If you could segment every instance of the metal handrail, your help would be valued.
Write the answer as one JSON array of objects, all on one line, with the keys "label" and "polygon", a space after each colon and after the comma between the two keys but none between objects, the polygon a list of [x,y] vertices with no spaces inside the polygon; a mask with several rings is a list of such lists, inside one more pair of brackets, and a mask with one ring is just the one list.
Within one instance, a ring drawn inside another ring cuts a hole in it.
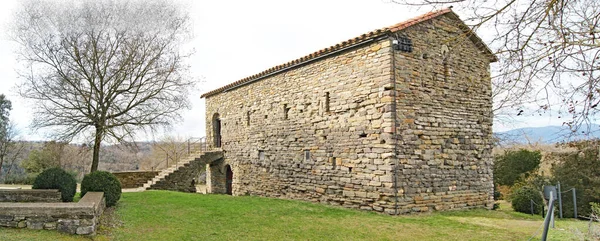
[{"label": "metal handrail", "polygon": [[[178,156],[182,156],[185,154],[189,155],[193,152],[204,152],[208,151],[208,146],[206,141],[206,137],[191,137],[181,144],[184,144],[184,147],[174,152]],[[167,161],[167,165],[165,169],[167,169],[173,167],[178,168],[180,163],[179,160],[181,158],[176,159],[175,164],[173,165],[168,165],[169,156],[167,153],[165,160],[161,162],[154,166],[158,166],[161,164]]]}]

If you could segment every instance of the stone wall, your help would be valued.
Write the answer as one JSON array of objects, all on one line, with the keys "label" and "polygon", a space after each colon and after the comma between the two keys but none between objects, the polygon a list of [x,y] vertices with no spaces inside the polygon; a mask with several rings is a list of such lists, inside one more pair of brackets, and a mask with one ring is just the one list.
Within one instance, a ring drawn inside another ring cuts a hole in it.
[{"label": "stone wall", "polygon": [[[225,152],[225,165],[231,165],[233,172],[233,195],[246,194],[306,200],[363,209],[384,211],[382,205],[392,194],[392,188],[383,182],[392,183],[389,173],[393,148],[392,136],[389,129],[391,122],[386,123],[385,118],[391,119],[390,113],[386,114],[382,98],[385,91],[384,86],[390,83],[392,74],[391,67],[390,40],[383,39],[360,46],[335,55],[215,96],[207,97],[207,132],[209,141],[213,139],[213,115],[218,113],[222,126],[222,148]],[[223,167],[219,174],[225,173]]]},{"label": "stone wall", "polygon": [[[489,71],[490,57],[482,53],[463,33],[449,16],[445,15],[402,30],[413,40],[414,52],[401,54],[391,48],[392,36],[381,38],[332,55],[221,93],[207,97],[207,140],[214,140],[214,124],[220,121],[224,164],[233,168],[233,195],[246,194],[306,200],[394,214],[486,206],[491,204],[492,185],[491,160],[491,94]],[[442,43],[450,47],[450,56],[444,60],[435,54],[441,53]]]},{"label": "stone wall", "polygon": [[57,231],[73,234],[92,234],[96,231],[99,219],[103,212],[105,207],[105,203],[103,193],[99,192],[89,192],[77,203],[0,203],[0,226],[4,227],[59,230]]},{"label": "stone wall", "polygon": [[398,159],[398,190],[400,213],[418,211],[441,210],[475,207],[493,207],[492,164],[492,108],[491,85],[489,68],[490,57],[481,53],[474,43],[465,36],[460,28],[461,21],[451,15],[444,15],[422,24],[411,27],[402,32],[413,40],[414,48],[412,53],[395,51],[397,101]]},{"label": "stone wall", "polygon": [[61,194],[59,190],[55,189],[0,189],[0,202],[61,202]]},{"label": "stone wall", "polygon": [[135,171],[133,172],[117,172],[113,173],[121,183],[122,188],[136,188],[140,187],[147,182],[156,176],[160,172],[156,171]]}]

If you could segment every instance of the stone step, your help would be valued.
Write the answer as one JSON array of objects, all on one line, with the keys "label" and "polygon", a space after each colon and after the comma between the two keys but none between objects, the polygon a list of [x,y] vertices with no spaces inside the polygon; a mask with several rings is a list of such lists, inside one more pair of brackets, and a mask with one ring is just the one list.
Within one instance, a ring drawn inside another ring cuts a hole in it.
[{"label": "stone step", "polygon": [[201,158],[204,154],[204,152],[192,152],[188,157],[181,159],[183,160],[162,171],[159,174],[149,181],[142,186],[143,189],[146,190],[149,188],[166,179],[166,177],[178,171],[182,168],[189,167],[191,162],[195,161],[196,159]]}]

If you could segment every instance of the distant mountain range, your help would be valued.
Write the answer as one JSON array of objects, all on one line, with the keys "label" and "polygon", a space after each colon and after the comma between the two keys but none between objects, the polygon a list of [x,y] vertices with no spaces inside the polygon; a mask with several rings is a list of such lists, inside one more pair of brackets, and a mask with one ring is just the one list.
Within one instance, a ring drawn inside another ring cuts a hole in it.
[{"label": "distant mountain range", "polygon": [[578,132],[573,132],[566,126],[556,126],[534,127],[523,128],[515,129],[503,132],[497,132],[493,134],[500,139],[500,144],[514,144],[541,143],[548,144],[571,141],[578,140],[600,138],[600,124],[591,124],[588,130],[588,126],[582,126]]}]

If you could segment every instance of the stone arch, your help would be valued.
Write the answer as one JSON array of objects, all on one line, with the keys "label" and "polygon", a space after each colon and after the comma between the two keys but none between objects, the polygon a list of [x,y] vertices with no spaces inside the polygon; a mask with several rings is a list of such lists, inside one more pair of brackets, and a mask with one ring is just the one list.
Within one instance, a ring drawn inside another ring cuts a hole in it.
[{"label": "stone arch", "polygon": [[219,113],[215,113],[213,116],[212,120],[213,130],[213,146],[219,148],[217,147],[221,147],[222,140],[221,131],[221,121]]}]

